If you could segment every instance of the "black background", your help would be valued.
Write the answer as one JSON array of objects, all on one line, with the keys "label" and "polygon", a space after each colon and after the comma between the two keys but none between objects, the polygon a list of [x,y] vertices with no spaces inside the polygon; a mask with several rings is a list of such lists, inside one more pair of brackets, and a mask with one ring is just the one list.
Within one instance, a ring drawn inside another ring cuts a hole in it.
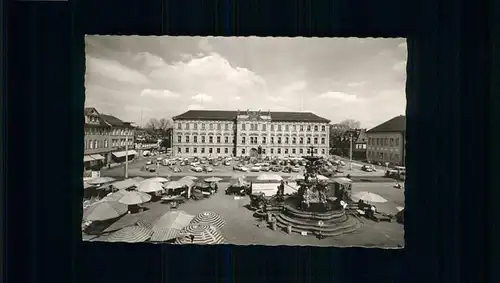
[{"label": "black background", "polygon": [[[9,23],[1,26],[9,43],[5,51],[7,76],[2,103],[6,112],[2,156],[6,192],[2,208],[7,220],[2,223],[5,231],[3,269],[6,282],[142,282],[394,282],[500,282],[495,269],[499,249],[492,244],[498,237],[494,205],[499,196],[493,185],[495,158],[498,154],[495,129],[500,129],[496,110],[499,91],[498,58],[493,42],[500,25],[494,21],[499,9],[490,1],[404,1],[395,0],[295,1],[241,1],[190,0],[174,1],[87,0],[62,2],[8,2],[3,11]],[[404,250],[347,248],[236,246],[201,247],[140,244],[83,243],[80,238],[84,100],[84,34],[195,35],[239,36],[408,37],[407,114],[408,141],[405,230],[406,246]]]}]

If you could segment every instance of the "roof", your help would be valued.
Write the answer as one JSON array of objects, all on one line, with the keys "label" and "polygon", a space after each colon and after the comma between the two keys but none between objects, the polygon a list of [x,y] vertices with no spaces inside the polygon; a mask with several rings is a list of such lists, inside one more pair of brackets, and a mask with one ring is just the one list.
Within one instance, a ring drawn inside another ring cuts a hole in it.
[{"label": "roof", "polygon": [[84,110],[84,114],[87,115],[93,115],[98,116],[99,114],[99,112],[95,109],[97,108],[91,107],[86,107]]},{"label": "roof", "polygon": [[130,123],[125,122],[121,120],[114,116],[110,115],[101,114],[100,117],[100,118],[108,124],[115,127],[131,127]]},{"label": "roof", "polygon": [[367,138],[366,131],[365,129],[360,129],[356,142],[359,143],[365,143],[367,142]]},{"label": "roof", "polygon": [[[222,120],[231,121],[235,120],[238,114],[238,111],[210,110],[190,110],[172,118],[175,120]],[[329,123],[330,121],[311,112],[270,112],[272,121],[295,122],[320,122]],[[243,110],[239,113],[245,113]],[[270,113],[266,111],[262,113]]]},{"label": "roof", "polygon": [[367,133],[377,133],[396,132],[405,132],[406,130],[406,116],[402,115],[395,117],[367,131]]}]

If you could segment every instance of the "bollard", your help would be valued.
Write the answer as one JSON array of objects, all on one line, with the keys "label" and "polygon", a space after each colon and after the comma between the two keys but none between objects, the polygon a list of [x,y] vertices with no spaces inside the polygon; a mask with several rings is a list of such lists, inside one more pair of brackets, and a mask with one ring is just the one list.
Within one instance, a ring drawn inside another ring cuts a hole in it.
[{"label": "bollard", "polygon": [[288,234],[292,234],[292,227],[293,226],[289,225],[287,227],[287,232]]},{"label": "bollard", "polygon": [[271,224],[272,230],[275,231],[277,230],[277,226],[276,221],[273,221]]}]

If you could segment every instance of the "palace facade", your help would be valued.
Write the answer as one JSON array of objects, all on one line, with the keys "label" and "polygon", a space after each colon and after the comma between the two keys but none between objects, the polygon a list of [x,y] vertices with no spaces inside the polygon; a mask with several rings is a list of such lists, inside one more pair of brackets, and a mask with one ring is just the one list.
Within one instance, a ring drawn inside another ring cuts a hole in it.
[{"label": "palace facade", "polygon": [[310,153],[311,146],[313,146],[314,154],[320,156],[328,156],[329,142],[329,126],[330,120],[320,117],[310,112],[283,112],[261,111],[227,111],[205,110],[190,110],[180,115],[173,117],[174,124],[173,137],[173,156],[187,157],[200,156],[212,156],[291,157],[300,157]]},{"label": "palace facade", "polygon": [[366,133],[368,138],[367,149],[367,158],[371,161],[380,162],[405,166],[406,148],[406,117],[402,115],[393,118],[371,129]]}]

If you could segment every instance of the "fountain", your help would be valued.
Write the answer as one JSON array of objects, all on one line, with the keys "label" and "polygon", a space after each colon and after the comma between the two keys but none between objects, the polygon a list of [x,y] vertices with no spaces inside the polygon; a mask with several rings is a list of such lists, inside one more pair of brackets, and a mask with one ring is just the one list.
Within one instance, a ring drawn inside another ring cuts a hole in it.
[{"label": "fountain", "polygon": [[307,160],[307,162],[303,180],[298,180],[299,189],[296,194],[286,197],[283,194],[283,182],[278,190],[273,203],[268,203],[258,212],[262,215],[271,213],[275,215],[273,227],[278,227],[291,233],[320,235],[324,237],[331,237],[353,232],[357,230],[361,224],[355,217],[348,215],[342,205],[342,201],[349,202],[350,184],[344,187],[329,180],[318,179],[318,174],[321,164],[322,157],[314,156],[313,151],[313,147],[310,147],[311,155],[302,157]]}]

